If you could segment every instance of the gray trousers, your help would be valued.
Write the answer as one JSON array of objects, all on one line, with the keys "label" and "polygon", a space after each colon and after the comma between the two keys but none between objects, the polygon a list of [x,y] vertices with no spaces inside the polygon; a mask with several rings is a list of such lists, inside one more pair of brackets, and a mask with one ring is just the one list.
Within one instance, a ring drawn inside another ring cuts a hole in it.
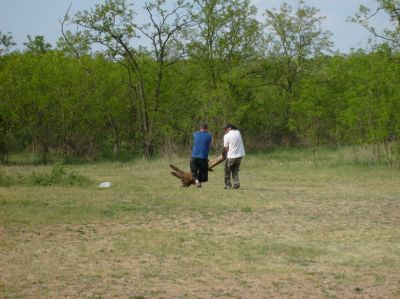
[{"label": "gray trousers", "polygon": [[230,158],[226,159],[225,166],[225,186],[227,186],[231,187],[231,177],[233,180],[234,185],[240,185],[239,178],[239,173],[242,157],[238,157],[240,158]]}]

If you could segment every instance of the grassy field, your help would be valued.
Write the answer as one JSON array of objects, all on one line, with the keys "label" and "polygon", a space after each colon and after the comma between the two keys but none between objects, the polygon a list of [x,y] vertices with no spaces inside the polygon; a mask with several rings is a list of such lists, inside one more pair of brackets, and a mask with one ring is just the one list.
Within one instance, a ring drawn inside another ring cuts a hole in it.
[{"label": "grassy field", "polygon": [[[326,151],[319,155],[318,168],[314,167],[311,153],[304,151],[280,151],[264,154],[248,155],[242,163],[240,190],[223,190],[223,166],[219,166],[209,175],[210,181],[201,188],[181,188],[178,180],[169,174],[169,162],[188,170],[188,161],[181,159],[86,164],[67,167],[92,180],[84,186],[39,186],[25,182],[0,188],[0,298],[298,298],[400,298],[400,170],[380,166],[368,166],[343,159],[343,153]],[[4,178],[28,177],[35,173],[51,172],[53,166],[22,166],[14,165],[0,168]],[[114,185],[108,189],[97,188],[101,181],[111,181]]]}]

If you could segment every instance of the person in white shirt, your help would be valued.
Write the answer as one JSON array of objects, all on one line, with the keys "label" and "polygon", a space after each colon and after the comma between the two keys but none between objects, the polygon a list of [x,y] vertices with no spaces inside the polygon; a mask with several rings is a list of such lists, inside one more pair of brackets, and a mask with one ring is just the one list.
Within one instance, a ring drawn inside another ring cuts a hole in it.
[{"label": "person in white shirt", "polygon": [[225,132],[223,146],[224,144],[224,149],[223,154],[226,155],[225,170],[225,189],[232,189],[231,179],[232,177],[233,183],[233,189],[237,189],[240,187],[239,174],[240,166],[242,159],[245,155],[244,147],[241,135],[239,130],[233,125],[229,123],[225,125],[224,130]]}]

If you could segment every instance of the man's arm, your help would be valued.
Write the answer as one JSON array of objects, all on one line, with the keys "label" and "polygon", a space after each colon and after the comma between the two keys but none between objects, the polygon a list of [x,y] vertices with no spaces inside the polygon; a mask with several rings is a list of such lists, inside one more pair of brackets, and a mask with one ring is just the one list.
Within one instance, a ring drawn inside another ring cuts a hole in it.
[{"label": "man's arm", "polygon": [[230,147],[224,147],[222,151],[222,155],[225,159],[228,152],[229,148]]},{"label": "man's arm", "polygon": [[223,157],[226,158],[227,154],[229,150],[229,142],[227,137],[225,134],[223,142],[223,147],[224,145],[222,152]]}]

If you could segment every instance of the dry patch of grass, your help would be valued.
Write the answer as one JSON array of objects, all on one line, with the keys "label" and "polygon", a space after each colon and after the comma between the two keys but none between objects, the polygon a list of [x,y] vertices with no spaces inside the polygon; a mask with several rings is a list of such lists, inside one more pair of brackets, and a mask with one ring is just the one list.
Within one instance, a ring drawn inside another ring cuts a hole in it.
[{"label": "dry patch of grass", "polygon": [[[344,298],[400,298],[400,236],[398,232],[400,221],[400,191],[397,186],[400,176],[397,170],[354,166],[332,167],[328,164],[315,169],[305,158],[294,161],[281,159],[274,154],[273,158],[267,155],[249,156],[244,160],[241,172],[242,188],[238,190],[223,190],[222,166],[210,175],[210,181],[200,189],[179,187],[178,181],[167,173],[169,161],[163,160],[74,166],[77,172],[97,182],[112,181],[114,186],[105,190],[94,187],[53,187],[19,186],[0,189],[0,297],[9,298],[67,297],[76,298]],[[4,169],[5,173],[30,173],[38,167],[12,167]],[[184,165],[188,162],[181,160],[177,164]]]}]

